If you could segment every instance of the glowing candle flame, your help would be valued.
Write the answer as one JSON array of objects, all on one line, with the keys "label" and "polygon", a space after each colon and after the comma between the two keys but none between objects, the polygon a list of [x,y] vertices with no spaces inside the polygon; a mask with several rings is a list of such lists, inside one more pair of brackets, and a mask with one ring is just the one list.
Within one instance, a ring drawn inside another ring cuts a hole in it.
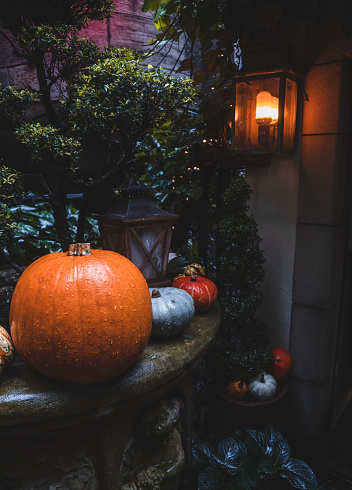
[{"label": "glowing candle flame", "polygon": [[272,117],[272,110],[271,101],[272,97],[270,93],[266,91],[259,92],[256,98],[256,120],[270,120],[271,123]]}]

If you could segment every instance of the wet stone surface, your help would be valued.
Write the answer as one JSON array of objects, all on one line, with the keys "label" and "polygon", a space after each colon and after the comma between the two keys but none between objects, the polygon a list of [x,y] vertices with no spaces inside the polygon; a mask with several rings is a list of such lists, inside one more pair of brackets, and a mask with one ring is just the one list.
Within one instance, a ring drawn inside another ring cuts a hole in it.
[{"label": "wet stone surface", "polygon": [[0,422],[3,432],[18,432],[36,430],[35,426],[40,423],[40,431],[56,427],[64,427],[96,418],[104,417],[104,413],[111,411],[110,406],[117,406],[122,409],[157,397],[159,392],[163,393],[192,371],[208,350],[216,334],[219,324],[220,313],[218,303],[208,312],[196,315],[185,331],[171,338],[165,339],[151,339],[139,359],[121,375],[107,381],[90,385],[84,385],[54,380],[39,374],[21,362],[17,362],[0,379]]}]

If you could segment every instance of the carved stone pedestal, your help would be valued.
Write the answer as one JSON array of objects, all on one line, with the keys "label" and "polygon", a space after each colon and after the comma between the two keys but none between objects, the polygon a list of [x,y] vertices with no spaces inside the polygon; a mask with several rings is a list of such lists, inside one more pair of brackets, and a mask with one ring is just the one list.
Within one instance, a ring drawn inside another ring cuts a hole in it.
[{"label": "carved stone pedestal", "polygon": [[140,358],[123,374],[106,382],[89,385],[81,385],[56,381],[38,374],[22,363],[15,364],[0,380],[0,425],[1,431],[0,490],[141,490],[145,489],[176,490],[182,469],[190,457],[192,414],[192,372],[207,352],[219,326],[219,308],[216,304],[208,313],[196,315],[185,332],[173,338],[161,340],[151,340]]}]

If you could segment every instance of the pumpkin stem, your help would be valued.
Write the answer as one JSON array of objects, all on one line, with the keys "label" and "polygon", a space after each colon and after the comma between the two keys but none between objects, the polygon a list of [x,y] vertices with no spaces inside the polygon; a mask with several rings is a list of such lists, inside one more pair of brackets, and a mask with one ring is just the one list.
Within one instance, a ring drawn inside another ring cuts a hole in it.
[{"label": "pumpkin stem", "polygon": [[154,298],[161,297],[161,294],[159,290],[157,289],[153,289],[152,292],[152,296],[150,297]]},{"label": "pumpkin stem", "polygon": [[261,383],[265,383],[265,381],[264,374],[266,373],[262,373],[261,376],[260,381]]},{"label": "pumpkin stem", "polygon": [[89,255],[91,254],[90,247],[90,243],[76,243],[74,244],[70,244],[69,246],[69,250],[67,253],[68,256],[80,256]]},{"label": "pumpkin stem", "polygon": [[195,282],[197,280],[197,276],[194,274],[193,275],[192,273],[191,278],[190,280],[193,282]]}]

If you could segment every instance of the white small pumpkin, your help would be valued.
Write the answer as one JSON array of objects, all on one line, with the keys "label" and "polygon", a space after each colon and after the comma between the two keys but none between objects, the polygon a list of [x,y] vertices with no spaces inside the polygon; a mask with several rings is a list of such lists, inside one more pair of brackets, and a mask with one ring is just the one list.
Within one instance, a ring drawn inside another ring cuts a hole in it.
[{"label": "white small pumpkin", "polygon": [[8,368],[12,365],[14,358],[14,348],[11,337],[7,331],[0,325],[0,375]]},{"label": "white small pumpkin", "polygon": [[151,336],[162,336],[164,337],[174,335],[180,332],[186,328],[193,317],[195,313],[194,301],[191,295],[185,291],[177,288],[169,287],[162,287],[164,288],[154,289],[150,288],[150,290],[153,314],[152,321],[152,327]]},{"label": "white small pumpkin", "polygon": [[261,373],[255,377],[251,380],[248,386],[248,390],[251,395],[255,398],[261,400],[268,400],[274,397],[276,393],[277,389],[277,383],[275,379],[272,375],[265,373]]}]

